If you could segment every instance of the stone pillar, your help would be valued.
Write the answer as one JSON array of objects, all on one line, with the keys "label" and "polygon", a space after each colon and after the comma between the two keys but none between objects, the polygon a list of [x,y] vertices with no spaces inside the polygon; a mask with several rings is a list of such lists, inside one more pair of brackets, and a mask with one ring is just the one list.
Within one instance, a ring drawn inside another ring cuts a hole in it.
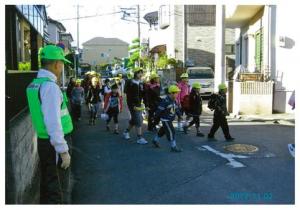
[{"label": "stone pillar", "polygon": [[214,68],[215,74],[214,82],[215,86],[213,90],[218,91],[218,86],[220,83],[224,83],[226,78],[225,67],[225,50],[224,52],[225,44],[225,6],[223,5],[217,4],[216,7],[216,19],[215,40],[215,70]]}]

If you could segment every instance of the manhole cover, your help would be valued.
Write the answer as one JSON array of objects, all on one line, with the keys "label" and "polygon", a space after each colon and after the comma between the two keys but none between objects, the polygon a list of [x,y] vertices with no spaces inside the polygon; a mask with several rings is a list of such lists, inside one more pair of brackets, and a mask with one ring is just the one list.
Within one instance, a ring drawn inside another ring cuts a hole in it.
[{"label": "manhole cover", "polygon": [[252,145],[242,144],[231,144],[233,145],[224,146],[224,149],[232,152],[239,153],[249,153],[256,152],[258,151],[258,147]]}]

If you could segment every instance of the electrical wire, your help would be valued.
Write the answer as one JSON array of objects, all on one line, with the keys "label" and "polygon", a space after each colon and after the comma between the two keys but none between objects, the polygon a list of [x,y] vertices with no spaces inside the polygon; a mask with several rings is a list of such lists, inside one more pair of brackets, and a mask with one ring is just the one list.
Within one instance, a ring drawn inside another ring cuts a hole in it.
[{"label": "electrical wire", "polygon": [[76,18],[78,17],[71,18],[59,19],[56,21],[60,21],[73,20],[79,19],[90,18],[102,16],[115,15],[113,14],[123,13],[122,11],[118,11],[118,12],[107,13],[103,14],[99,14],[87,16],[83,16]]}]

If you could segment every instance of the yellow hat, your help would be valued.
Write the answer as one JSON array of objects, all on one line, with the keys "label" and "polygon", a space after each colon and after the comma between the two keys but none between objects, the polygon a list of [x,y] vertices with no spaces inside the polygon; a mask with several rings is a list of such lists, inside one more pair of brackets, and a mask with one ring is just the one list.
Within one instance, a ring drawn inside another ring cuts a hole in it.
[{"label": "yellow hat", "polygon": [[150,80],[151,80],[155,78],[159,78],[159,75],[156,73],[152,73],[150,76]]},{"label": "yellow hat", "polygon": [[182,73],[180,77],[181,78],[188,78],[188,76],[189,78],[188,73]]},{"label": "yellow hat", "polygon": [[77,79],[75,82],[76,84],[80,84],[81,83],[81,79]]},{"label": "yellow hat", "polygon": [[226,84],[222,83],[218,86],[219,91],[220,90],[223,90],[227,88]]},{"label": "yellow hat", "polygon": [[90,75],[91,74],[92,75],[96,75],[97,73],[95,71],[91,71]]},{"label": "yellow hat", "polygon": [[196,82],[192,84],[192,88],[199,89],[201,89],[201,84],[198,82]]},{"label": "yellow hat", "polygon": [[178,86],[174,85],[170,85],[172,86],[169,86],[168,91],[170,93],[176,93],[180,92],[180,88],[179,90]]},{"label": "yellow hat", "polygon": [[92,83],[93,81],[98,82],[99,82],[99,79],[96,77],[92,77],[91,81],[92,79]]},{"label": "yellow hat", "polygon": [[133,73],[138,73],[136,72],[142,71],[143,73],[143,69],[139,67],[134,69],[133,68]]},{"label": "yellow hat", "polygon": [[127,73],[127,77],[128,79],[132,79],[134,75],[133,75],[132,71],[128,71]]}]

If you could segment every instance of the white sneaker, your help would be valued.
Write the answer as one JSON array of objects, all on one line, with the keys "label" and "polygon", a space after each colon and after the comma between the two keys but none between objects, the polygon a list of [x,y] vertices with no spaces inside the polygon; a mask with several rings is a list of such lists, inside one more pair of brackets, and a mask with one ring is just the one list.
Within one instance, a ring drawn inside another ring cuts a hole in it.
[{"label": "white sneaker", "polygon": [[294,158],[295,156],[295,145],[293,144],[288,144],[288,149],[290,153]]},{"label": "white sneaker", "polygon": [[124,131],[126,132],[123,133],[123,135],[125,139],[125,140],[129,140],[130,138],[129,132]]},{"label": "white sneaker", "polygon": [[148,142],[143,138],[141,138],[137,140],[137,143],[140,144],[147,144]]}]

